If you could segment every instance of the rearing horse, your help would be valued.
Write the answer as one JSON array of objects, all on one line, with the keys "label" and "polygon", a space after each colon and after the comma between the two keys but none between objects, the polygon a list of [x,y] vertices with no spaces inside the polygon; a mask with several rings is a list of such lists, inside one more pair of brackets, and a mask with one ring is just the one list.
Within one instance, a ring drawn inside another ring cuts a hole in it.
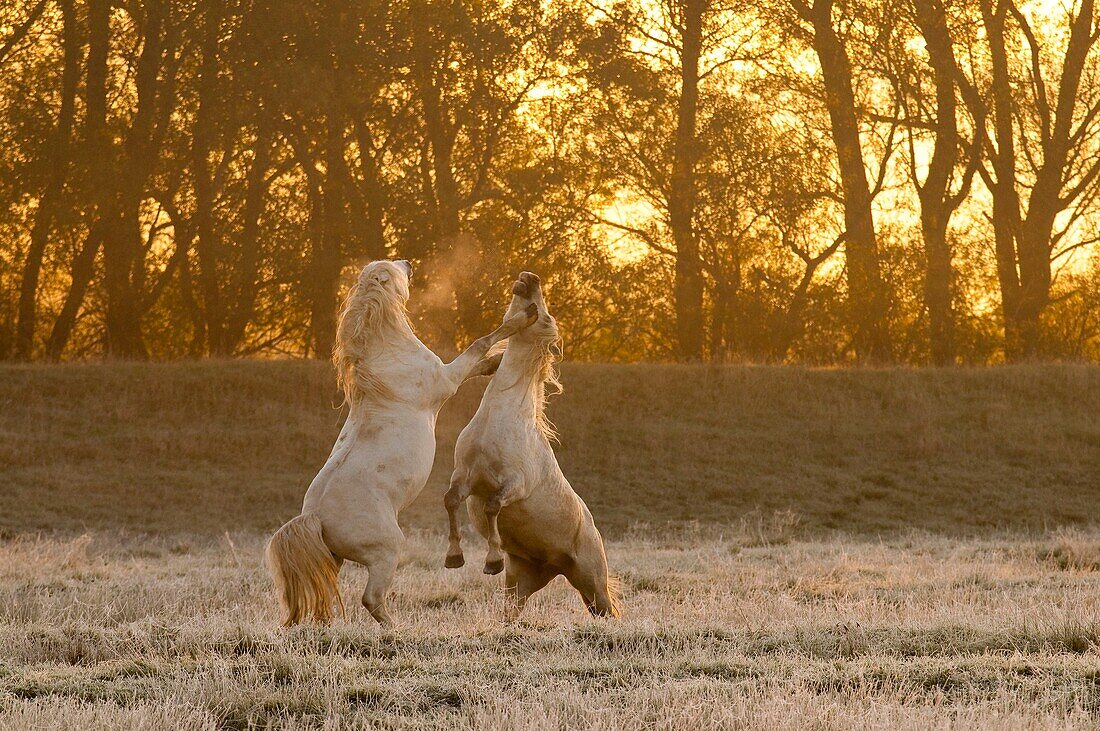
[{"label": "rearing horse", "polygon": [[521,611],[528,597],[562,574],[580,594],[587,609],[594,615],[619,617],[618,581],[609,575],[603,540],[585,503],[574,491],[560,469],[550,443],[554,431],[544,413],[547,385],[560,390],[555,367],[561,344],[556,322],[547,310],[538,276],[524,271],[512,289],[514,295],[505,322],[535,305],[539,316],[535,323],[509,339],[498,369],[483,396],[478,411],[459,436],[455,452],[455,468],[445,500],[450,526],[450,543],[445,564],[450,569],[464,565],[456,511],[465,500],[471,520],[489,546],[484,572],[493,575],[506,568],[505,587],[513,601],[508,611],[512,617]]},{"label": "rearing horse", "polygon": [[491,346],[525,328],[536,319],[536,305],[510,314],[498,329],[477,340],[451,363],[445,364],[415,336],[406,313],[412,267],[407,261],[373,261],[363,269],[342,308],[337,332],[334,361],[350,412],[328,459],[307,490],[301,514],[279,529],[269,542],[265,555],[285,612],[284,625],[288,626],[310,618],[324,622],[332,619],[334,604],[344,609],[338,586],[339,568],[345,559],[367,566],[369,577],[361,602],[382,626],[393,625],[385,602],[404,540],[397,514],[420,494],[430,474],[436,450],[435,427],[438,411],[468,377],[492,374],[500,358],[485,358]]}]

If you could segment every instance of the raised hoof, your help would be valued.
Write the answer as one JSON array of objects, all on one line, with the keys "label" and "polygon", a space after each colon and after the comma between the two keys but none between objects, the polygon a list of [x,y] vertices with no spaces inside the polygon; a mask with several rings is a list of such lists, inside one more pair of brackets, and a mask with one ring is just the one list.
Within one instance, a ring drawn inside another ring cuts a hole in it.
[{"label": "raised hoof", "polygon": [[504,559],[499,559],[494,561],[486,561],[484,568],[484,573],[488,575],[496,575],[503,571],[504,567]]},{"label": "raised hoof", "polygon": [[457,555],[447,555],[445,561],[445,568],[453,569],[462,567],[464,564],[464,557],[461,553]]}]

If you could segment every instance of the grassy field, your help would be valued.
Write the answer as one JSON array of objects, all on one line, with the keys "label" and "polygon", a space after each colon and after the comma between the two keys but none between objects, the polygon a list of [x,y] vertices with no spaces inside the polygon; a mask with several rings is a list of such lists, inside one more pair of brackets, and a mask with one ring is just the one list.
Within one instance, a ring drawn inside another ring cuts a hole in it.
[{"label": "grassy field", "polygon": [[[1089,524],[1100,521],[1100,367],[1071,365],[970,370],[808,370],[788,368],[568,365],[562,374],[567,392],[552,401],[550,414],[563,435],[557,452],[563,468],[606,532],[615,535],[639,522],[661,525],[673,520],[724,524],[750,512],[794,511],[807,529],[872,534],[917,528],[949,533]],[[136,364],[0,367],[0,531],[124,529],[157,533],[271,530],[298,513],[305,488],[327,457],[342,420],[331,372],[324,364],[302,362],[230,362],[151,365]],[[440,415],[437,465],[428,487],[405,516],[412,528],[440,528],[446,523],[441,499],[452,467],[454,438],[475,410],[482,385],[469,383]]]},{"label": "grassy field", "polygon": [[[497,582],[471,566],[454,573],[439,568],[446,543],[441,535],[414,533],[396,588],[397,631],[383,634],[354,600],[348,622],[280,632],[267,578],[259,564],[261,536],[196,539],[132,539],[104,534],[67,539],[14,538],[0,548],[0,728],[302,728],[574,729],[818,728],[967,729],[1095,728],[1100,721],[1100,533],[1075,531],[1034,538],[949,539],[920,533],[887,541],[792,541],[764,521],[714,531],[628,534],[610,543],[609,558],[624,578],[626,613],[622,622],[592,620],[561,579],[531,601],[521,625],[502,626]],[[361,570],[344,571],[344,595],[356,598],[365,578]]]},{"label": "grassy field", "polygon": [[1063,366],[941,371],[846,371],[658,366],[570,366],[551,412],[562,433],[561,463],[608,536],[609,561],[624,583],[625,617],[619,622],[593,620],[561,579],[533,599],[519,625],[502,624],[499,579],[479,574],[481,540],[471,540],[468,567],[445,572],[442,496],[456,433],[475,408],[480,388],[470,385],[441,414],[439,455],[430,486],[409,512],[410,541],[394,589],[395,632],[382,632],[358,604],[366,572],[350,566],[341,575],[350,615],[331,626],[281,630],[260,554],[268,532],[298,511],[304,488],[327,454],[342,419],[327,367],[309,362],[0,367],[0,729],[489,728],[498,729],[781,728],[1000,729],[1097,728],[1100,718],[1100,367]]}]

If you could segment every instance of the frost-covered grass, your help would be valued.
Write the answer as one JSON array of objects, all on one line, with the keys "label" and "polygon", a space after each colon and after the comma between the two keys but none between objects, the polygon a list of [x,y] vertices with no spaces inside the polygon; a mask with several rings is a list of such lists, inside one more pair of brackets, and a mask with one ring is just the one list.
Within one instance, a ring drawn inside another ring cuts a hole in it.
[{"label": "frost-covered grass", "polygon": [[346,568],[342,579],[350,616],[331,626],[280,630],[268,580],[260,565],[262,535],[158,539],[102,533],[76,538],[16,538],[0,543],[0,728],[345,728],[362,727],[538,729],[579,728],[1095,728],[1100,718],[1100,532],[1076,531],[959,540],[918,533],[881,542],[848,537],[790,541],[783,519],[723,529],[633,531],[608,544],[610,563],[623,578],[626,613],[621,622],[591,619],[562,579],[533,599],[519,625],[500,622],[499,578],[480,575],[477,561],[458,572],[441,569],[446,542],[440,534],[414,533],[395,587],[396,632],[382,632],[357,603],[364,572]]}]

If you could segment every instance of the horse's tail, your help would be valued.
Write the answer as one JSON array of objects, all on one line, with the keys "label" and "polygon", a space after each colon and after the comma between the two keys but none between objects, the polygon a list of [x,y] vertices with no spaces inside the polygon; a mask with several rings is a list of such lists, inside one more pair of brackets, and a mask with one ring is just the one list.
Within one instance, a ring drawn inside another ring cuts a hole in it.
[{"label": "horse's tail", "polygon": [[339,606],[340,615],[344,616],[345,610],[338,584],[339,564],[323,540],[321,520],[311,513],[299,515],[281,527],[268,542],[266,550],[266,561],[284,612],[283,626],[288,627],[310,618],[325,624],[334,617],[333,605]]}]

